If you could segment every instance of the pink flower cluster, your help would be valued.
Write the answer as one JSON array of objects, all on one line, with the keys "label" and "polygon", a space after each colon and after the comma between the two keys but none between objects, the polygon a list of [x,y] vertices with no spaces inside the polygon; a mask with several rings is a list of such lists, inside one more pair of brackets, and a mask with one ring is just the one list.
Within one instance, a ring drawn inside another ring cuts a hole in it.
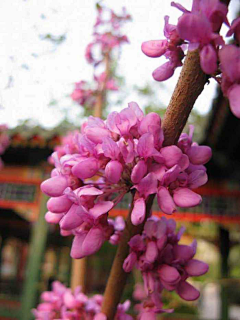
[{"label": "pink flower cluster", "polygon": [[131,219],[135,226],[145,221],[146,211],[146,203],[150,194],[156,194],[160,210],[167,214],[171,214],[176,210],[176,206],[185,208],[198,205],[201,201],[201,196],[191,190],[207,183],[207,176],[204,164],[211,158],[211,149],[206,146],[200,146],[192,141],[193,127],[190,127],[190,134],[183,133],[180,137],[177,145],[163,147],[164,137],[159,114],[151,113],[145,116],[136,102],[131,102],[128,107],[119,112],[113,112],[108,116],[106,121],[91,116],[82,126],[81,133],[75,133],[73,152],[60,156],[55,152],[52,156],[55,166],[50,178],[42,183],[41,190],[52,198],[47,203],[48,211],[46,215],[47,222],[59,223],[63,235],[74,234],[74,239],[71,252],[72,258],[80,258],[95,253],[107,239],[115,244],[119,239],[125,224],[120,218],[114,222],[108,218],[108,212],[120,202],[126,193],[130,192],[134,193],[134,204]]},{"label": "pink flower cluster", "polygon": [[[7,128],[7,126],[2,124],[1,126],[0,124],[0,155],[2,155],[7,147],[8,147],[9,143],[9,137],[7,133],[6,134]],[[3,166],[3,163],[1,159],[1,156],[0,158],[0,170]]]},{"label": "pink flower cluster", "polygon": [[141,271],[143,278],[146,297],[138,309],[140,312],[138,320],[156,319],[156,314],[166,312],[171,312],[174,310],[164,310],[161,296],[163,289],[170,291],[175,291],[183,299],[189,301],[196,300],[199,296],[199,291],[186,281],[190,276],[199,276],[205,274],[208,270],[208,264],[193,258],[196,252],[196,242],[194,241],[190,246],[179,244],[180,239],[184,231],[183,227],[176,233],[176,222],[171,219],[167,220],[165,217],[159,218],[154,217],[148,219],[144,227],[143,234],[132,237],[129,243],[130,249],[130,253],[124,262],[123,267],[126,272],[130,272],[135,265]]},{"label": "pink flower cluster", "polygon": [[[219,52],[220,67],[222,71],[221,86],[223,93],[229,99],[230,105],[231,110],[236,117],[240,118],[240,48],[234,45],[225,45]],[[239,27],[240,25],[240,18],[239,20]]]},{"label": "pink flower cluster", "polygon": [[[55,152],[57,152],[58,159],[65,155],[68,154],[73,154],[77,152],[78,150],[77,144],[77,140],[78,130],[74,130],[76,131],[68,132],[66,136],[61,137],[61,144],[56,146],[54,149]],[[49,160],[50,164],[54,164],[54,160],[50,155]]]},{"label": "pink flower cluster", "polygon": [[226,5],[217,0],[193,0],[192,10],[190,12],[178,3],[173,2],[170,4],[183,12],[176,25],[169,24],[169,17],[165,16],[165,25],[164,30],[165,40],[155,40],[142,43],[142,52],[148,56],[154,58],[164,55],[169,61],[157,68],[153,73],[153,78],[158,81],[163,81],[169,79],[173,74],[175,69],[182,65],[182,60],[184,57],[184,50],[188,47],[189,50],[199,49],[200,53],[200,62],[202,70],[207,74],[212,75],[221,85],[224,95],[229,98],[232,112],[238,117],[240,117],[240,49],[235,45],[226,45],[222,37],[218,33],[223,22],[230,28],[226,36],[230,36],[234,35],[237,42],[240,38],[240,18],[234,20],[230,27],[227,17],[228,10]]},{"label": "pink flower cluster", "polygon": [[[109,60],[113,59],[112,53],[115,48],[119,49],[123,43],[128,43],[127,37],[121,33],[121,26],[131,18],[129,14],[127,14],[125,8],[122,9],[122,13],[118,15],[106,7],[101,6],[97,3],[97,11],[98,13],[96,22],[94,26],[93,40],[86,48],[85,56],[88,63],[92,64],[94,68],[105,62],[106,56]],[[107,90],[114,91],[118,90],[118,86],[112,75],[108,75],[112,71],[108,69],[107,73],[103,72],[99,75],[94,75],[93,83],[91,84],[85,81],[82,81],[75,83],[75,88],[71,95],[72,99],[79,104],[89,110],[93,109],[96,104],[97,95],[101,92]]]},{"label": "pink flower cluster", "polygon": [[86,82],[88,81],[82,81],[75,83],[75,87],[74,90],[71,95],[72,100],[76,102],[80,105],[83,106],[88,109],[92,109],[94,106],[96,102],[96,89],[92,89],[90,83]]},{"label": "pink flower cluster", "polygon": [[75,83],[75,87],[74,90],[71,95],[71,98],[80,105],[85,107],[85,108],[90,110],[93,109],[96,103],[97,96],[100,91],[103,90],[103,89],[105,83],[105,89],[112,91],[117,91],[118,87],[116,82],[113,78],[107,79],[106,78],[106,73],[104,72],[98,76],[94,76],[94,80],[91,84],[85,81],[82,81]]},{"label": "pink flower cluster", "polygon": [[[94,295],[90,298],[81,292],[81,287],[77,287],[73,292],[58,281],[54,281],[52,285],[52,291],[46,291],[42,293],[41,298],[42,301],[33,312],[35,319],[40,320],[52,320],[56,319],[69,320],[78,320],[82,319],[87,320],[105,320],[106,316],[100,313],[103,299],[103,296],[98,294]],[[130,301],[128,300],[123,303],[124,304],[119,304],[116,315],[114,319],[117,320],[131,320],[133,319],[130,315],[126,314],[130,306]]]},{"label": "pink flower cluster", "polygon": [[[121,33],[121,28],[125,23],[131,19],[131,16],[127,13],[125,8],[122,9],[122,13],[118,15],[112,10],[98,4],[97,7],[97,18],[96,22],[94,26],[93,41],[87,46],[85,54],[86,59],[90,64],[97,65],[104,59],[104,55],[111,52],[113,48],[120,47],[124,43],[128,43],[128,39],[127,36]],[[95,57],[94,53],[97,49],[101,52],[102,56],[97,58]]]}]

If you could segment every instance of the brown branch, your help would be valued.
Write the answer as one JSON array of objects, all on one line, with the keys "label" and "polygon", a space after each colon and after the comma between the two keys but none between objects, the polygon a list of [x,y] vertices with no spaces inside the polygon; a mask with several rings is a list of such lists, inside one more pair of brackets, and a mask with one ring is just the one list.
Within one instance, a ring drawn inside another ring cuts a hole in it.
[{"label": "brown branch", "polygon": [[179,79],[174,91],[168,107],[164,116],[163,122],[164,140],[164,146],[175,144],[177,141],[186,123],[190,113],[196,100],[202,91],[207,80],[207,75],[203,73],[200,66],[200,62],[198,49],[187,54]]},{"label": "brown branch", "polygon": [[115,313],[123,292],[126,282],[128,274],[124,272],[123,267],[123,263],[125,259],[129,253],[129,248],[128,243],[133,236],[137,234],[142,233],[145,222],[150,213],[152,205],[154,199],[154,195],[150,195],[146,207],[146,216],[145,220],[141,225],[135,226],[131,223],[131,214],[133,207],[133,199],[132,201],[128,217],[126,221],[126,226],[123,232],[121,240],[118,246],[117,252],[113,263],[107,284],[104,295],[104,299],[102,308],[102,312],[106,315],[108,320],[114,319]]},{"label": "brown branch", "polygon": [[76,287],[81,286],[81,291],[84,293],[86,293],[87,281],[87,276],[86,278],[87,270],[87,257],[80,259],[72,259],[71,279],[71,289],[75,291]]},{"label": "brown branch", "polygon": [[98,91],[96,99],[96,103],[94,109],[94,116],[97,117],[101,118],[102,116],[102,110],[104,105],[106,101],[106,91],[107,81],[109,80],[110,74],[110,52],[106,52],[105,55],[104,59],[105,61],[105,70],[106,76],[103,82],[102,87],[98,88]]},{"label": "brown branch", "polygon": [[[199,51],[196,50],[191,52],[189,51],[184,62],[184,64],[181,71],[180,76],[163,119],[164,143],[165,146],[176,144],[181,133],[186,123],[194,104],[196,100],[203,90],[204,86],[207,82],[208,76],[201,70],[200,63]],[[231,0],[222,0],[220,1],[228,6]]]}]

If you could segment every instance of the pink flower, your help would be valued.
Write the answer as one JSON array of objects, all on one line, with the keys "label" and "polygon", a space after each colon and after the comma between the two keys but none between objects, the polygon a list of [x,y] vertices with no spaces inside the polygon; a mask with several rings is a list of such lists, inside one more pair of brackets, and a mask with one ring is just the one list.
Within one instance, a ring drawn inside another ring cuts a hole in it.
[{"label": "pink flower", "polygon": [[[41,298],[42,302],[36,307],[38,308],[32,310],[35,319],[42,320],[53,320],[57,319],[62,320],[77,319],[100,320],[107,320],[106,316],[100,312],[103,299],[103,295],[96,294],[89,298],[81,292],[81,287],[77,287],[74,291],[65,287],[64,285],[57,281],[52,283],[52,291],[46,291],[42,293]],[[131,316],[126,313],[130,306],[130,302],[131,301],[127,300],[123,303],[118,305],[115,320],[134,320]]]},{"label": "pink flower", "polygon": [[185,228],[182,228],[176,233],[176,222],[171,219],[153,217],[148,219],[144,227],[144,232],[140,235],[135,236],[129,241],[130,251],[124,262],[123,267],[126,272],[130,272],[134,266],[141,271],[143,277],[145,292],[139,296],[143,300],[142,304],[137,306],[138,311],[140,311],[139,319],[147,317],[155,319],[157,313],[171,312],[174,310],[164,310],[161,296],[163,289],[170,291],[176,291],[180,297],[187,301],[196,300],[199,296],[199,291],[186,281],[191,276],[199,276],[205,274],[208,270],[208,264],[193,258],[196,252],[196,244],[195,240],[190,246],[178,244]]},{"label": "pink flower", "polygon": [[[136,102],[131,102],[128,107],[119,112],[112,112],[105,121],[95,117],[90,117],[83,125],[80,132],[76,132],[65,140],[67,146],[73,146],[68,149],[69,153],[63,153],[53,152],[52,159],[56,167],[52,172],[51,178],[42,183],[41,189],[52,198],[48,201],[46,219],[50,223],[59,223],[63,235],[75,235],[71,253],[73,257],[78,258],[95,253],[107,239],[114,244],[118,243],[122,233],[117,224],[108,218],[108,212],[119,203],[126,193],[134,191],[134,203],[131,220],[134,225],[138,225],[144,222],[146,213],[146,202],[151,194],[157,194],[157,198],[160,209],[167,214],[171,214],[176,211],[177,206],[186,207],[198,205],[201,201],[201,197],[191,190],[207,182],[206,168],[202,166],[211,158],[211,149],[205,146],[200,146],[192,142],[193,129],[191,126],[190,135],[182,134],[177,146],[163,147],[164,136],[159,115],[152,113],[144,116]],[[154,258],[156,251],[156,245],[152,243],[148,246],[147,257],[142,257],[141,263],[147,265]],[[158,249],[166,245],[164,236],[157,243]],[[168,34],[172,37],[175,31],[168,25]]]},{"label": "pink flower", "polygon": [[159,57],[163,55],[166,51],[168,47],[168,43],[167,40],[151,40],[153,41],[148,41],[143,43],[141,48],[144,54],[150,57]]},{"label": "pink flower", "polygon": [[49,196],[54,197],[58,197],[62,195],[64,190],[69,186],[69,184],[67,178],[59,175],[59,176],[54,177],[46,180],[41,184],[41,190]]},{"label": "pink flower", "polygon": [[228,96],[230,104],[230,106],[231,110],[236,117],[240,118],[240,84],[236,85],[234,85],[230,88],[228,92]]},{"label": "pink flower", "polygon": [[230,28],[228,32],[227,31],[227,36],[230,36],[234,34],[235,37],[238,43],[240,43],[240,17],[237,18],[233,20]]},{"label": "pink flower", "polygon": [[165,63],[153,71],[153,78],[157,81],[164,81],[170,78],[174,73],[174,68],[170,62],[167,62]]},{"label": "pink flower", "polygon": [[240,49],[233,45],[225,45],[219,52],[220,64],[222,72],[222,79],[221,88],[225,96],[229,97],[230,107],[233,113],[238,117],[240,117],[239,105],[240,71]]},{"label": "pink flower", "polygon": [[131,218],[132,223],[135,225],[141,224],[144,220],[145,216],[146,208],[145,200],[143,198],[139,198],[134,202],[134,206],[132,211]]},{"label": "pink flower", "polygon": [[209,45],[204,46],[200,53],[200,57],[201,67],[203,71],[207,74],[214,74],[217,69],[217,60],[218,58],[217,53],[213,46],[211,44],[207,44]]}]

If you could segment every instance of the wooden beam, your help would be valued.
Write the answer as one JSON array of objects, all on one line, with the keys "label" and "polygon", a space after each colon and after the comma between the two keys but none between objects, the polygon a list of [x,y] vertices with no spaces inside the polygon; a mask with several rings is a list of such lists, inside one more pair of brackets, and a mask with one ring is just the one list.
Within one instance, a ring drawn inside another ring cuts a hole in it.
[{"label": "wooden beam", "polygon": [[[221,226],[219,226],[219,241],[220,245],[221,261],[221,279],[227,279],[229,276],[229,267],[228,262],[230,247],[230,242],[229,231]],[[229,318],[229,311],[228,290],[228,283],[222,283],[221,286],[221,301],[220,310],[221,320],[228,320]]]},{"label": "wooden beam", "polygon": [[72,272],[71,281],[71,289],[74,290],[77,286],[81,286],[83,294],[84,293],[86,293],[87,277],[87,263],[88,258],[84,258],[80,259],[72,259],[72,267],[71,274]]},{"label": "wooden beam", "polygon": [[33,318],[31,311],[36,305],[39,292],[39,283],[41,271],[41,266],[44,254],[46,243],[47,238],[48,228],[45,218],[47,197],[42,193],[40,203],[40,210],[37,222],[33,226],[31,234],[30,247],[28,255],[28,259],[23,290],[21,300],[21,313],[20,320],[29,320]]}]

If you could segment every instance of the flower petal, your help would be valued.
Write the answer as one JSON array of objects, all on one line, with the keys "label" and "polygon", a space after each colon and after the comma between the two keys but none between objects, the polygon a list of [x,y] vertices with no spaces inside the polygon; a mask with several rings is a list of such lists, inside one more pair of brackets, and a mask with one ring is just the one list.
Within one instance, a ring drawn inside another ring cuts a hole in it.
[{"label": "flower petal", "polygon": [[191,189],[194,189],[199,187],[200,186],[204,185],[208,181],[208,177],[205,171],[203,170],[195,170],[197,171],[193,171],[188,177],[188,184]]},{"label": "flower petal", "polygon": [[197,289],[187,282],[183,281],[178,285],[177,292],[181,298],[187,301],[193,301],[199,298],[200,294],[198,290]]},{"label": "flower petal", "polygon": [[178,164],[182,157],[182,153],[181,149],[174,145],[166,147],[165,147],[160,150],[161,153],[164,158],[166,166],[170,168],[177,164]]},{"label": "flower petal", "polygon": [[158,188],[157,197],[158,204],[160,208],[163,212],[167,214],[171,214],[176,211],[175,203],[174,202],[171,195],[170,194],[168,190],[164,187],[159,186],[161,187]]},{"label": "flower petal", "polygon": [[154,173],[150,173],[142,179],[139,183],[140,184],[135,185],[134,187],[139,191],[140,195],[144,195],[146,197],[151,194],[153,194],[157,192],[157,179]]},{"label": "flower petal", "polygon": [[228,96],[231,110],[236,117],[240,118],[240,85],[233,85],[235,86],[231,87],[228,93]]},{"label": "flower petal", "polygon": [[202,70],[207,74],[214,74],[217,69],[217,54],[215,50],[211,44],[207,44],[209,45],[204,46],[200,53],[200,62]]},{"label": "flower petal", "polygon": [[93,254],[99,250],[105,240],[105,238],[102,229],[97,227],[94,227],[90,229],[83,241],[82,246],[82,253],[85,255],[83,256],[88,256]]},{"label": "flower petal", "polygon": [[103,214],[104,214],[111,210],[114,205],[115,204],[111,201],[100,201],[94,205],[94,207],[89,210],[89,213],[96,218],[97,218]]},{"label": "flower petal", "polygon": [[131,175],[131,179],[134,184],[137,183],[139,183],[142,178],[144,177],[147,172],[147,166],[144,160],[141,160],[133,167]]},{"label": "flower petal", "polygon": [[186,261],[184,262],[191,260],[195,253],[194,250],[191,246],[185,245],[175,245],[173,249],[174,258],[175,260]]},{"label": "flower petal", "polygon": [[143,158],[146,159],[152,155],[154,148],[154,139],[153,135],[149,133],[144,133],[140,138],[138,142],[137,149],[138,155]]},{"label": "flower petal", "polygon": [[177,269],[173,267],[166,264],[163,264],[159,269],[158,267],[158,272],[160,279],[161,279],[168,283],[172,285],[175,284],[180,281],[181,277]]},{"label": "flower petal", "polygon": [[141,135],[145,133],[150,132],[150,128],[153,124],[157,126],[160,126],[161,124],[161,120],[160,116],[157,113],[151,112],[144,116],[141,122],[140,123],[139,128],[139,132]]},{"label": "flower petal", "polygon": [[69,210],[72,205],[73,204],[71,200],[70,201],[66,195],[62,195],[64,196],[57,197],[53,197],[48,200],[47,205],[48,210],[55,213],[63,213]]},{"label": "flower petal", "polygon": [[143,53],[149,57],[159,57],[163,55],[166,51],[168,47],[168,41],[166,40],[151,40],[149,41],[143,42],[141,48]]},{"label": "flower petal", "polygon": [[63,214],[59,214],[53,213],[49,211],[45,214],[45,220],[49,223],[55,224],[59,223],[63,216]]},{"label": "flower petal", "polygon": [[85,179],[93,177],[97,172],[99,169],[99,164],[97,159],[93,158],[88,158],[84,160],[73,166],[72,171],[73,175],[81,179]]},{"label": "flower petal", "polygon": [[192,43],[207,43],[209,42],[211,38],[212,30],[211,25],[209,21],[204,15],[198,14],[188,13],[184,13],[179,19],[178,21],[177,28],[178,33],[181,39],[190,41]]},{"label": "flower petal", "polygon": [[85,255],[82,250],[82,244],[87,234],[87,232],[84,232],[75,236],[73,241],[72,243],[71,252],[70,254],[72,258],[77,259],[83,258]]},{"label": "flower petal", "polygon": [[105,156],[110,158],[114,160],[118,159],[118,158],[120,151],[118,146],[116,142],[112,139],[108,137],[107,137],[103,140],[102,147],[103,151]]},{"label": "flower petal", "polygon": [[145,255],[147,262],[148,260],[151,264],[152,263],[157,259],[158,253],[158,249],[155,241],[151,241],[149,242],[148,242]]},{"label": "flower petal", "polygon": [[133,225],[137,225],[141,224],[144,220],[145,216],[146,206],[145,202],[143,198],[139,198],[134,202],[134,206],[131,215],[131,220],[133,224]]},{"label": "flower petal", "polygon": [[174,73],[174,69],[171,64],[170,62],[167,62],[165,63],[153,71],[152,75],[154,79],[154,80],[159,81],[164,81],[170,78]]},{"label": "flower petal", "polygon": [[113,160],[108,162],[105,168],[105,175],[108,181],[114,184],[118,183],[121,177],[122,171],[123,171],[123,167],[121,163],[119,161]]},{"label": "flower petal", "polygon": [[178,188],[173,191],[173,199],[176,205],[180,207],[185,208],[196,206],[200,204],[202,200],[201,196],[198,194],[187,188]]},{"label": "flower petal", "polygon": [[134,266],[137,260],[137,256],[135,252],[131,252],[124,261],[123,266],[123,268],[125,272],[130,272]]},{"label": "flower petal", "polygon": [[191,163],[195,165],[202,165],[207,163],[210,159],[212,155],[212,153],[211,148],[207,146],[203,146],[193,145],[188,152],[188,156]]},{"label": "flower petal", "polygon": [[185,267],[184,268],[190,276],[200,276],[204,274],[208,271],[209,267],[205,262],[194,259],[193,259],[189,261],[188,261]]},{"label": "flower petal", "polygon": [[81,206],[73,204],[72,206],[66,214],[61,220],[60,223],[60,227],[65,230],[69,230],[74,229],[81,225],[84,220],[84,217],[86,214],[83,210]]},{"label": "flower petal", "polygon": [[107,316],[103,313],[99,313],[95,315],[93,319],[94,320],[107,320]]},{"label": "flower petal", "polygon": [[67,179],[63,176],[57,176],[53,177],[44,181],[41,185],[41,190],[47,195],[51,197],[58,197],[62,195],[64,190],[68,187],[68,183]]}]

